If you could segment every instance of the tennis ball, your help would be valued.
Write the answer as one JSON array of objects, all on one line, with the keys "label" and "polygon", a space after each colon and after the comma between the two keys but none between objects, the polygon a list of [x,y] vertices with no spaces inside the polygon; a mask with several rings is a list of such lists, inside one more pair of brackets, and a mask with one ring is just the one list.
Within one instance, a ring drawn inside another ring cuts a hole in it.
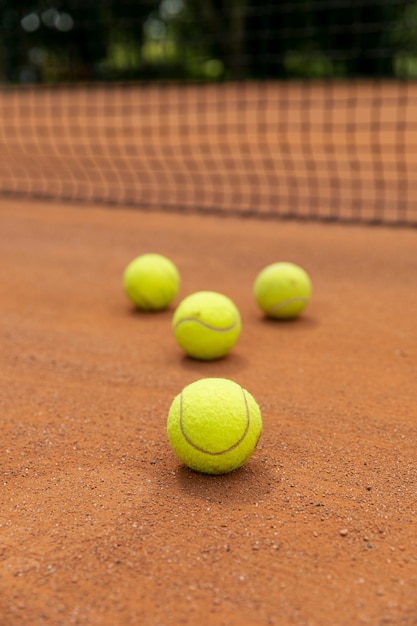
[{"label": "tennis ball", "polygon": [[295,264],[287,262],[280,262],[269,265],[260,272],[255,281],[254,288],[254,292],[255,298],[259,306],[269,317],[283,319],[289,319],[296,318],[305,309],[311,296],[311,282],[309,277],[305,270]]},{"label": "tennis ball", "polygon": [[179,274],[175,265],[167,258],[161,255],[149,253],[139,256],[130,262],[124,271],[123,280],[124,289],[128,297],[137,308],[147,311],[161,310],[167,308],[178,292],[180,280]]},{"label": "tennis ball", "polygon": [[236,469],[244,464],[254,452],[262,431],[262,421],[260,408],[251,394],[234,381],[222,378],[204,378],[192,383],[184,388],[181,393],[174,398],[169,411],[167,422],[168,439],[178,458],[191,469],[208,474],[223,474]]},{"label": "tennis ball", "polygon": [[210,291],[200,291],[190,295],[181,302],[174,313],[172,325],[175,337],[178,343],[189,356],[202,360],[212,360],[225,356],[237,341],[241,330],[241,320],[239,311],[231,300],[225,295]]}]

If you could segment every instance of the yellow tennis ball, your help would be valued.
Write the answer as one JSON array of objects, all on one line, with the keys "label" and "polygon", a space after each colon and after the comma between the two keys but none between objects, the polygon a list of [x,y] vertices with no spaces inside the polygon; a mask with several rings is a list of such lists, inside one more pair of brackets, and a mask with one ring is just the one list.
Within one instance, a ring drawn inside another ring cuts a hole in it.
[{"label": "yellow tennis ball", "polygon": [[231,299],[220,293],[209,291],[200,291],[190,295],[181,302],[174,313],[172,325],[175,337],[178,343],[189,356],[202,360],[212,360],[225,356],[235,344],[240,334],[241,328],[241,319],[239,311]]},{"label": "yellow tennis ball", "polygon": [[159,254],[150,253],[139,256],[131,261],[125,269],[123,277],[123,283],[125,291],[128,297],[137,308],[148,311],[161,310],[167,308],[175,297],[179,289],[180,279],[178,271],[175,265],[167,258]]},{"label": "yellow tennis ball", "polygon": [[208,474],[223,474],[236,469],[244,464],[254,452],[262,431],[262,420],[260,408],[251,394],[234,381],[222,378],[204,378],[192,383],[184,388],[181,393],[174,398],[169,411],[167,422],[168,439],[178,458],[191,469]]},{"label": "yellow tennis ball", "polygon": [[310,300],[312,288],[310,279],[306,271],[297,265],[287,262],[280,262],[269,265],[260,272],[255,281],[254,288],[254,292],[255,298],[259,306],[268,316],[273,318],[288,319],[296,318],[305,308]]}]

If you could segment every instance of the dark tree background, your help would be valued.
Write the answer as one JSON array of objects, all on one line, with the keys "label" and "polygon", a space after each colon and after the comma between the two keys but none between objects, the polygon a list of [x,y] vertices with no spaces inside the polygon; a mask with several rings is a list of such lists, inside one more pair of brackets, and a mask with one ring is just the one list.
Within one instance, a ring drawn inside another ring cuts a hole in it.
[{"label": "dark tree background", "polygon": [[350,76],[387,76],[392,74],[394,47],[390,41],[390,35],[396,20],[400,18],[404,3],[390,2],[386,0],[367,2],[356,0],[349,2],[320,2],[297,0],[290,2],[263,3],[266,9],[262,12],[254,11],[248,14],[246,25],[251,74],[260,66],[267,76],[283,76],[286,72],[283,62],[287,50],[302,52],[306,55],[326,54],[340,72]]},{"label": "dark tree background", "polygon": [[[0,80],[4,82],[133,79],[163,77],[234,79],[247,78],[280,78],[325,76],[330,77],[376,76],[387,77],[395,75],[395,60],[406,47],[416,48],[415,22],[410,25],[410,8],[417,4],[404,0],[257,0],[58,0],[51,2],[44,0],[0,0]],[[218,64],[207,65],[210,60]]]}]

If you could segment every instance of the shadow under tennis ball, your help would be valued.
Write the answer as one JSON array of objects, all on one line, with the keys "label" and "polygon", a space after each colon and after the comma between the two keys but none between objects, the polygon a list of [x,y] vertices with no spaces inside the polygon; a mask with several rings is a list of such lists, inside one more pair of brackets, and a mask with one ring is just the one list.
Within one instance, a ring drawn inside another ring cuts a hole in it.
[{"label": "shadow under tennis ball", "polygon": [[133,307],[128,307],[127,311],[128,315],[132,317],[143,318],[149,318],[155,316],[161,317],[165,315],[171,318],[173,313],[174,309],[166,308],[167,309],[147,310],[141,309],[137,307],[131,306]]},{"label": "shadow under tennis ball", "polygon": [[223,375],[225,378],[229,378],[248,368],[250,364],[249,360],[244,357],[240,354],[235,352],[231,352],[221,358],[210,360],[199,360],[186,355],[182,355],[179,360],[179,365],[185,370],[191,372],[200,374],[203,377],[218,377]]},{"label": "shadow under tennis ball", "polygon": [[320,326],[320,322],[315,318],[311,316],[307,315],[303,315],[296,318],[282,319],[263,316],[259,318],[260,323],[266,326],[285,329],[290,330],[311,330]]},{"label": "shadow under tennis ball", "polygon": [[196,497],[209,502],[221,504],[239,503],[255,503],[266,498],[276,490],[276,478],[268,466],[267,460],[262,457],[262,451],[258,450],[243,466],[229,473],[217,475],[204,474],[190,469],[186,465],[181,465],[175,474],[176,479],[181,490],[185,492],[190,496]]}]

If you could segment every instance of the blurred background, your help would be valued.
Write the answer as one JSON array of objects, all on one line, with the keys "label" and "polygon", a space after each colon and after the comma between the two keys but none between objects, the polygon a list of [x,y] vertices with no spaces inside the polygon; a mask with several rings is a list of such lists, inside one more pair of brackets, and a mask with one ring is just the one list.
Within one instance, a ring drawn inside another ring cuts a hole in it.
[{"label": "blurred background", "polygon": [[224,212],[249,215],[415,225],[417,221],[417,0],[0,0],[0,196],[95,202],[182,210]]},{"label": "blurred background", "polygon": [[412,78],[417,76],[417,2],[400,0],[294,0],[287,2],[276,0],[82,0],[0,0],[0,82],[5,83],[42,83],[51,84],[60,82],[158,80],[219,81],[247,79],[336,78],[364,77],[397,78]]}]

